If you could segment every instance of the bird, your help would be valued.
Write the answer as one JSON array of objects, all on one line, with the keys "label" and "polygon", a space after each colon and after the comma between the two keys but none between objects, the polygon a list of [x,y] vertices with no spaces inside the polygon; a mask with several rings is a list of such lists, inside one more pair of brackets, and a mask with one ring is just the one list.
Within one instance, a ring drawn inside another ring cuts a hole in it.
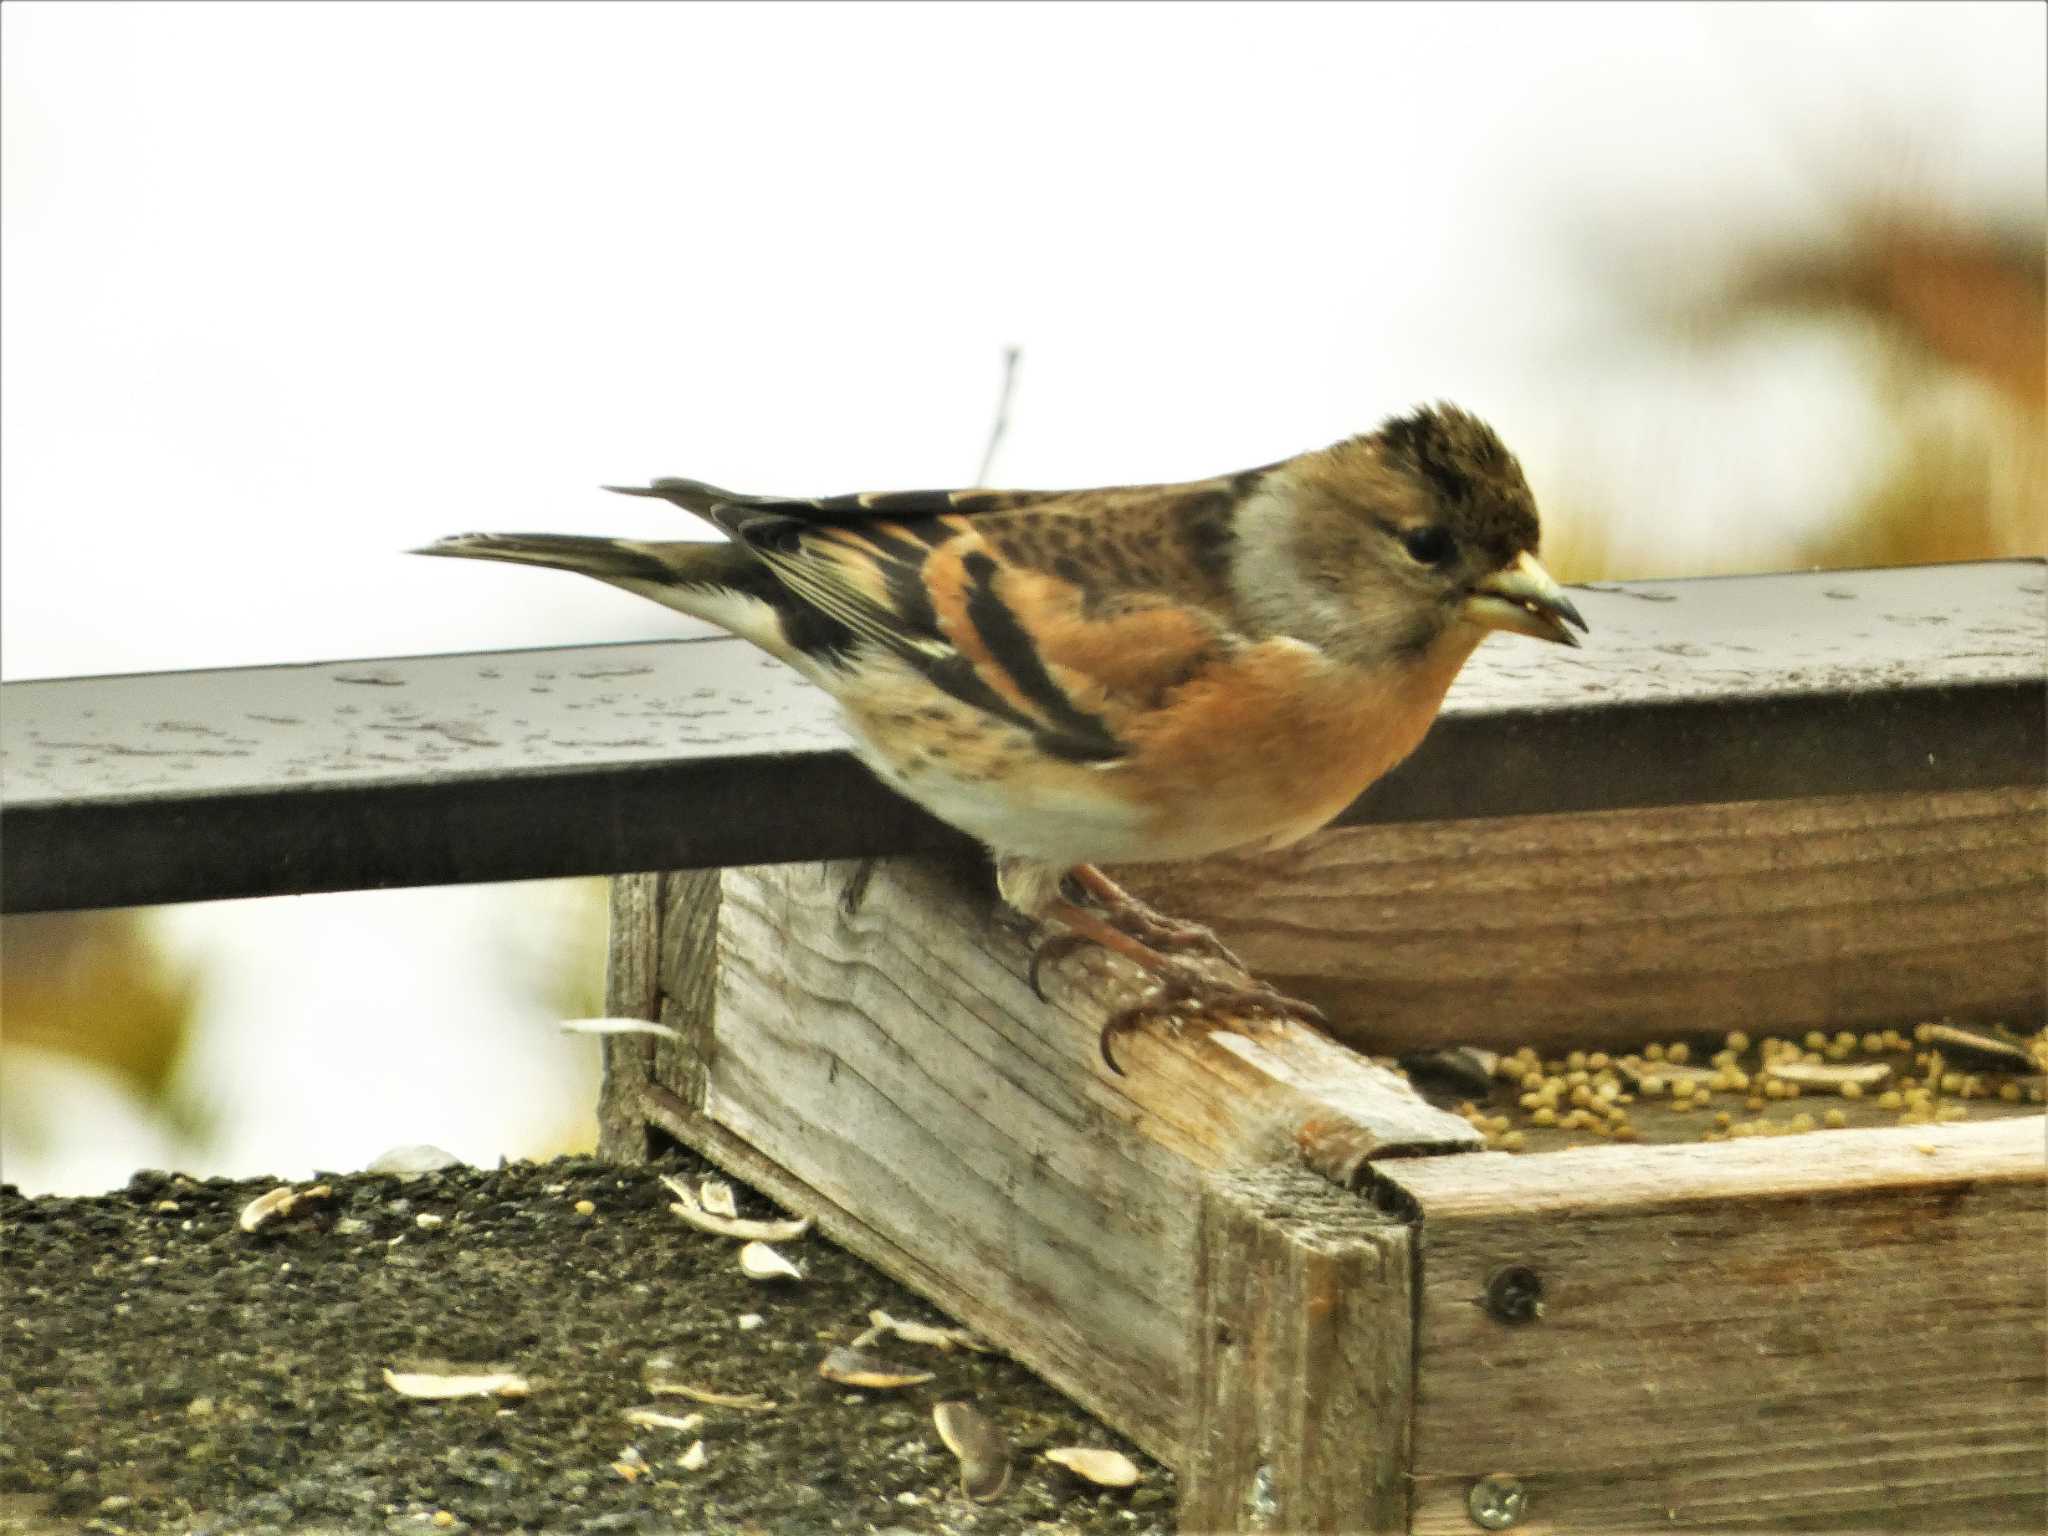
[{"label": "bird", "polygon": [[[741,494],[683,477],[604,489],[663,500],[709,523],[725,542],[472,532],[436,541],[415,553],[550,567],[583,574],[725,629],[793,667],[836,701],[860,759],[887,785],[990,850],[1002,900],[1042,929],[1028,979],[1042,997],[1041,965],[1087,943],[1120,953],[1152,978],[1148,994],[1104,1023],[1099,1051],[1115,1071],[1114,1038],[1154,1017],[1210,1021],[1251,1012],[1321,1022],[1316,1009],[1255,980],[1212,932],[1147,908],[1101,869],[1284,847],[1325,826],[1418,746],[1465,660],[1496,631],[1574,647],[1586,621],[1539,561],[1540,517],[1520,463],[1489,424],[1441,401],[1390,417],[1374,430],[1261,467],[1188,482],[1040,492],[979,488],[800,497]],[[1224,961],[1247,979],[1224,980],[1200,959]]]}]

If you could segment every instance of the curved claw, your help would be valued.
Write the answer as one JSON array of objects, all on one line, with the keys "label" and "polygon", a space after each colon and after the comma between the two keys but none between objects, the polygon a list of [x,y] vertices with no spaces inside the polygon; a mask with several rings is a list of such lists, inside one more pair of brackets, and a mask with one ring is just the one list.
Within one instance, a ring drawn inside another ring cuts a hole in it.
[{"label": "curved claw", "polygon": [[1042,986],[1041,975],[1043,966],[1050,961],[1055,962],[1095,942],[1085,936],[1065,934],[1045,938],[1034,951],[1028,964],[1027,981],[1035,996],[1043,1003],[1049,1000]]}]

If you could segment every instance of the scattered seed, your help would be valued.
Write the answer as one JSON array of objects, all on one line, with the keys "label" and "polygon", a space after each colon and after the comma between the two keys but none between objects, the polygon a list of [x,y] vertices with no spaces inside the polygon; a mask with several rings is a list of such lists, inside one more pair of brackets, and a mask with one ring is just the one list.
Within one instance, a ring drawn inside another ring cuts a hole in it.
[{"label": "scattered seed", "polygon": [[574,1204],[573,1211],[580,1217],[589,1217],[595,1214],[596,1208],[595,1203],[587,1199],[580,1199]]},{"label": "scattered seed", "polygon": [[740,1269],[748,1278],[756,1281],[797,1280],[802,1278],[801,1272],[792,1262],[766,1243],[759,1241],[749,1241],[739,1251],[738,1260]]},{"label": "scattered seed", "polygon": [[319,1184],[303,1190],[296,1190],[290,1186],[279,1186],[254,1199],[244,1207],[237,1219],[241,1230],[252,1233],[271,1220],[289,1216],[299,1203],[332,1197],[331,1185]]},{"label": "scattered seed", "polygon": [[1829,1128],[1841,1128],[1847,1125],[1847,1115],[1841,1108],[1830,1108],[1825,1111],[1823,1117],[1823,1124]]},{"label": "scattered seed", "polygon": [[896,1319],[882,1309],[873,1309],[868,1314],[871,1329],[878,1337],[887,1334],[908,1343],[932,1346],[947,1351],[958,1348],[977,1353],[989,1353],[992,1347],[969,1329],[961,1327],[943,1327]]},{"label": "scattered seed", "polygon": [[1123,1453],[1110,1449],[1071,1447],[1059,1447],[1043,1451],[1044,1459],[1061,1466],[1087,1481],[1103,1487],[1124,1488],[1135,1486],[1142,1478],[1136,1463]]},{"label": "scattered seed", "polygon": [[671,1430],[681,1433],[690,1433],[700,1428],[704,1421],[704,1415],[695,1412],[682,1415],[672,1415],[655,1408],[637,1407],[626,1411],[624,1416],[627,1421],[639,1427]]},{"label": "scattered seed", "polygon": [[1001,1497],[1010,1483],[1011,1457],[1009,1445],[999,1429],[969,1404],[958,1400],[938,1403],[933,1410],[933,1421],[942,1442],[960,1463],[962,1493],[975,1503],[990,1503]]},{"label": "scattered seed", "polygon": [[522,1376],[511,1373],[470,1374],[418,1373],[398,1373],[386,1368],[381,1374],[387,1387],[405,1397],[426,1400],[435,1400],[477,1396],[524,1397],[530,1392],[530,1383]]},{"label": "scattered seed", "polygon": [[611,1469],[630,1482],[636,1481],[650,1470],[644,1456],[634,1447],[628,1446],[611,1465]]},{"label": "scattered seed", "polygon": [[1950,1024],[1937,1024],[1929,1027],[1927,1042],[1944,1047],[1966,1059],[1965,1064],[2011,1071],[2033,1071],[2036,1065],[2032,1054],[2025,1044],[2008,1037],[2005,1032],[1986,1028],[1966,1028]]},{"label": "scattered seed", "polygon": [[753,1412],[771,1411],[777,1405],[771,1400],[757,1393],[728,1393],[660,1377],[655,1372],[656,1362],[650,1361],[645,1387],[649,1391],[660,1396],[679,1396],[708,1406],[729,1408]]},{"label": "scattered seed", "polygon": [[597,1035],[647,1035],[674,1041],[682,1040],[682,1034],[674,1028],[657,1022],[628,1018],[588,1018],[562,1021],[559,1027],[563,1033]]},{"label": "scattered seed", "polygon": [[719,1236],[770,1243],[791,1241],[803,1235],[810,1229],[811,1223],[808,1217],[771,1221],[739,1220],[721,1217],[705,1209],[696,1194],[678,1179],[664,1174],[663,1183],[677,1198],[668,1208],[692,1227]]},{"label": "scattered seed", "polygon": [[678,1460],[678,1467],[686,1471],[699,1471],[708,1463],[708,1455],[703,1441],[700,1439],[693,1442]]},{"label": "scattered seed", "polygon": [[933,1373],[900,1367],[866,1353],[842,1347],[830,1350],[818,1366],[818,1374],[824,1379],[843,1385],[873,1390],[892,1390],[922,1384],[933,1380]]},{"label": "scattered seed", "polygon": [[736,1321],[738,1328],[742,1331],[751,1331],[760,1327],[764,1324],[765,1320],[761,1314],[755,1313],[740,1314]]}]

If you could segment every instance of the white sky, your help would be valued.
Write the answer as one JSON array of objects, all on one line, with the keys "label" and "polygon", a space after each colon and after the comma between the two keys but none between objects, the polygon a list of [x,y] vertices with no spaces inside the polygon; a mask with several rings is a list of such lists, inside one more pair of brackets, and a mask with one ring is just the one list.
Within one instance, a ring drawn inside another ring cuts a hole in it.
[{"label": "white sky", "polygon": [[[656,533],[684,525],[667,509],[605,496],[597,484],[670,473],[793,493],[964,482],[979,462],[1006,344],[1025,350],[999,481],[1047,486],[1182,477],[1259,463],[1360,430],[1422,398],[1451,397],[1492,417],[1545,488],[1573,486],[1637,513],[1642,574],[1684,567],[1731,538],[1769,555],[1882,465],[1870,399],[1838,343],[1814,336],[1676,357],[1643,340],[1640,304],[1696,284],[1760,231],[1827,241],[1878,163],[1937,203],[2040,224],[2048,12],[2041,6],[1052,5],[10,4],[0,7],[0,438],[0,669],[20,677],[664,636],[681,622],[654,606],[566,576],[404,558],[403,549],[467,528]],[[458,968],[425,980],[407,929],[490,927],[468,895],[287,902],[294,923],[192,907],[173,925],[188,953],[214,953],[227,923],[262,933],[270,991],[230,975],[203,1060],[241,1060],[287,1010],[309,1036],[390,1053],[452,989],[500,1011]],[[284,1072],[248,1086],[233,1115],[280,1121],[279,1164],[433,1137],[413,1101],[383,1120]],[[464,1136],[532,1082],[479,1080],[471,1062]]]}]

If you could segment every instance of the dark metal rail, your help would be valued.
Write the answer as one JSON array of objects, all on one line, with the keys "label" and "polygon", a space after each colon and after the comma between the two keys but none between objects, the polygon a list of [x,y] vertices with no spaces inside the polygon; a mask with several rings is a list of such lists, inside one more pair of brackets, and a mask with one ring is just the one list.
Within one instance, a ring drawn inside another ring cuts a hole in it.
[{"label": "dark metal rail", "polygon": [[[792,673],[738,641],[714,639],[311,665],[21,682],[0,686],[0,911],[26,911],[913,852],[952,846],[958,836],[881,787],[845,750],[828,701]],[[1525,814],[1864,792],[1933,791],[2042,783],[2048,768],[2048,564],[2014,562],[1594,586],[1574,594],[1593,627],[1584,651],[1496,638],[1471,662],[1423,748],[1346,814],[1352,823]]]}]

